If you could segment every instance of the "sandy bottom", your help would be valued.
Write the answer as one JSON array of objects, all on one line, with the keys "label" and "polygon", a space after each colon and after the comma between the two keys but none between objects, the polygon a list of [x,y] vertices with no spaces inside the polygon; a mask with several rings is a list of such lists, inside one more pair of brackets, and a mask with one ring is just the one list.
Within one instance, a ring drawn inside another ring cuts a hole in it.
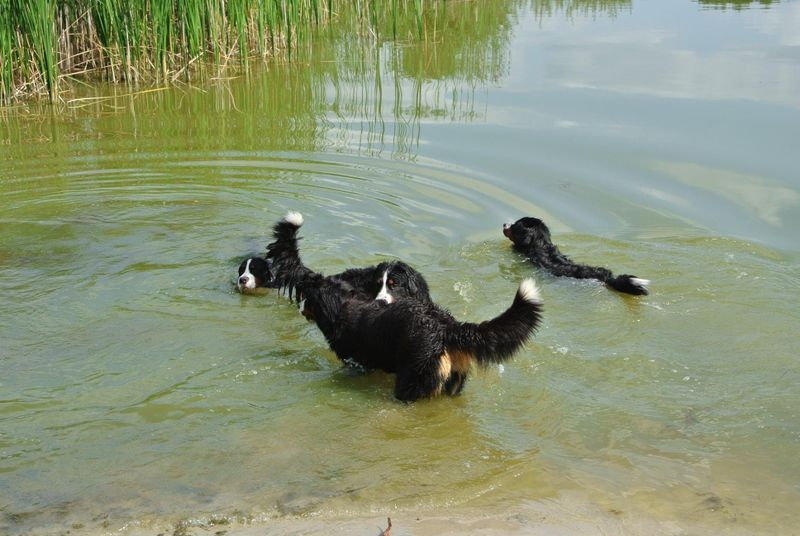
[{"label": "sandy bottom", "polygon": [[[481,535],[495,536],[513,534],[538,535],[615,535],[619,534],[650,536],[658,535],[713,534],[739,535],[760,533],[757,528],[738,525],[734,523],[718,523],[710,519],[663,520],[640,514],[610,511],[574,498],[563,498],[519,504],[505,511],[482,512],[479,508],[459,508],[439,513],[388,512],[393,526],[386,536]],[[221,518],[187,520],[174,524],[154,520],[131,523],[123,527],[50,527],[34,534],[70,536],[77,534],[136,536],[202,536],[327,535],[352,535],[381,536],[387,527],[387,517],[383,515],[364,515],[342,516],[308,515],[310,516],[252,520],[247,523]]]}]

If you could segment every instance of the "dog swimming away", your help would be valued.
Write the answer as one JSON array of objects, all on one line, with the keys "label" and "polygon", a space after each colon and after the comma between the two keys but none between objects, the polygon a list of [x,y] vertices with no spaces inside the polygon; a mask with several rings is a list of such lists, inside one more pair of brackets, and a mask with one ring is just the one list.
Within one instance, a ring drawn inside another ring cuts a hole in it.
[{"label": "dog swimming away", "polygon": [[560,252],[557,246],[552,243],[549,229],[540,219],[532,217],[524,217],[511,224],[503,224],[503,234],[512,241],[514,248],[527,256],[534,265],[547,271],[554,275],[583,279],[597,279],[616,291],[634,295],[648,295],[649,280],[626,274],[614,276],[612,272],[606,268],[589,266],[575,263],[568,257]]}]

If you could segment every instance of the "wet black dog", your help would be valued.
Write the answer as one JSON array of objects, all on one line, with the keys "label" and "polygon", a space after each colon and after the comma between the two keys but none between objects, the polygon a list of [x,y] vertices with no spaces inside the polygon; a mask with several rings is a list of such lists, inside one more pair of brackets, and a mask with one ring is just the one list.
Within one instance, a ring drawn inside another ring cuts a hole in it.
[{"label": "wet black dog", "polygon": [[537,266],[546,270],[554,275],[585,279],[596,279],[601,281],[611,288],[620,292],[636,295],[647,295],[649,280],[639,278],[635,276],[624,274],[615,277],[611,271],[605,268],[578,264],[560,252],[558,248],[552,243],[549,228],[539,219],[531,217],[524,217],[512,224],[503,224],[503,234],[513,242],[514,248],[524,254]]},{"label": "wet black dog", "polygon": [[533,278],[522,282],[510,307],[494,319],[476,324],[457,321],[449,312],[433,303],[406,298],[397,298],[391,302],[367,298],[340,277],[306,277],[303,290],[305,313],[314,319],[334,352],[344,361],[354,361],[369,369],[377,369],[396,374],[394,394],[399,400],[410,401],[444,394],[455,395],[461,391],[473,364],[483,365],[505,361],[521,348],[540,323],[542,304]]},{"label": "wet black dog", "polygon": [[[350,269],[330,277],[345,283],[364,300],[379,300],[390,303],[400,298],[410,298],[425,303],[431,302],[428,285],[422,275],[409,265],[401,261],[387,261],[374,266]],[[302,301],[307,285],[316,285],[323,276],[311,270],[304,265],[299,255],[297,234],[304,221],[302,215],[296,212],[290,212],[273,227],[274,242],[268,245],[266,259],[270,266],[273,279],[271,284],[279,288],[285,288],[296,301]]]}]

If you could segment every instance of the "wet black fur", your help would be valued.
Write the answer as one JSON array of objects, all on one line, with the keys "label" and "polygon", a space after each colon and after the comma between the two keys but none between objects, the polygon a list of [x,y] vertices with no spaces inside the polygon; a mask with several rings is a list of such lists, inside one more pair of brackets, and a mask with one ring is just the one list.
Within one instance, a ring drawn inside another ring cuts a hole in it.
[{"label": "wet black fur", "polygon": [[523,217],[511,225],[504,225],[503,232],[513,243],[515,249],[526,255],[536,266],[546,270],[555,276],[564,276],[582,279],[598,279],[609,287],[620,292],[636,295],[648,295],[648,289],[643,285],[638,284],[631,279],[640,279],[635,276],[627,274],[616,276],[608,269],[575,263],[568,257],[560,252],[556,245],[552,243],[548,227],[539,219],[531,217]]},{"label": "wet black fur", "polygon": [[[350,269],[330,277],[348,284],[352,290],[364,299],[375,299],[382,286],[382,277],[386,270],[393,284],[388,287],[393,299],[410,298],[425,303],[432,302],[427,283],[422,275],[409,265],[401,261],[386,261],[374,266]],[[316,286],[324,276],[307,268],[299,256],[297,232],[301,227],[284,219],[274,225],[273,232],[274,242],[268,245],[266,259],[272,263],[273,283],[275,287],[287,289],[290,297],[298,302],[302,300],[307,286]]]},{"label": "wet black fur", "polygon": [[[535,330],[540,322],[542,306],[538,298],[526,300],[518,290],[511,306],[494,319],[477,324],[457,321],[449,312],[429,301],[401,298],[392,303],[366,298],[341,278],[321,277],[304,286],[305,310],[313,317],[332,349],[340,359],[354,361],[369,369],[380,369],[397,375],[394,393],[399,400],[410,401],[442,394],[455,395],[462,390],[473,362],[480,365],[507,360],[519,349]],[[443,358],[450,366],[442,367]]]}]

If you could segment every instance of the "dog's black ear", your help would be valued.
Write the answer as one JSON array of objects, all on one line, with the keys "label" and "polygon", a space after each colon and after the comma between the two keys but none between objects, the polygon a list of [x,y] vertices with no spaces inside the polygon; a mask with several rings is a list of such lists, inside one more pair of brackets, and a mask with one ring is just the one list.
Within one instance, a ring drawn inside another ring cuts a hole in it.
[{"label": "dog's black ear", "polygon": [[408,293],[408,297],[416,299],[425,302],[431,301],[430,299],[428,286],[423,276],[412,267],[404,263],[398,263],[397,267],[402,272],[405,287]]},{"label": "dog's black ear", "polygon": [[409,273],[407,277],[408,279],[409,288],[413,295],[416,296],[422,294],[427,294],[428,290],[424,280],[418,274],[414,273]]},{"label": "dog's black ear", "polygon": [[410,291],[412,295],[416,295],[418,293],[419,289],[414,277],[408,277],[408,281],[409,291]]},{"label": "dog's black ear", "polygon": [[540,233],[543,239],[550,241],[551,237],[550,231],[546,224],[542,220],[537,220],[538,224],[536,227]]}]

